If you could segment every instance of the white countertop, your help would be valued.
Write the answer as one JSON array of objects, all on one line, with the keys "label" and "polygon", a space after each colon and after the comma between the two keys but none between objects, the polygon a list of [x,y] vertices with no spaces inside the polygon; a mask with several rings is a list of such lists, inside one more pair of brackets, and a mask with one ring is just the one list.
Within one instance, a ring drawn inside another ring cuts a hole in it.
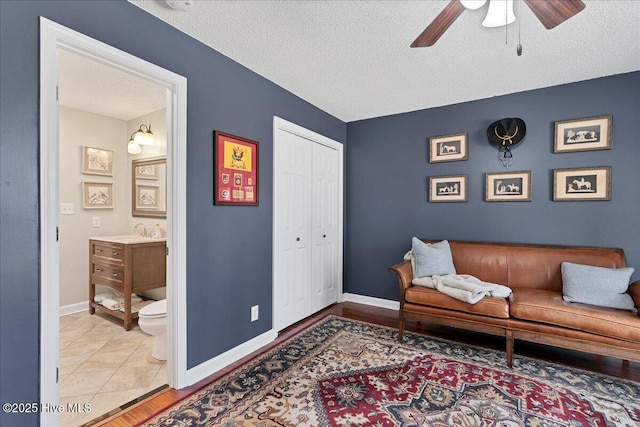
[{"label": "white countertop", "polygon": [[119,235],[117,236],[104,236],[90,237],[91,240],[96,240],[108,242],[112,243],[129,244],[143,243],[156,242],[166,242],[166,238],[155,238],[141,237],[134,235]]}]

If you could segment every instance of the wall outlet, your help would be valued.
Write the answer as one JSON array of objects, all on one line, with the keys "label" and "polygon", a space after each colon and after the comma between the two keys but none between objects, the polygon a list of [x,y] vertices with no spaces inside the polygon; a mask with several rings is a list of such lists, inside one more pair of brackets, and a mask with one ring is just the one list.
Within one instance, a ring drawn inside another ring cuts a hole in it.
[{"label": "wall outlet", "polygon": [[75,212],[74,203],[60,203],[60,215],[73,215]]},{"label": "wall outlet", "polygon": [[251,307],[251,320],[252,322],[258,320],[259,316],[259,305],[256,305]]},{"label": "wall outlet", "polygon": [[92,227],[95,228],[99,228],[101,225],[101,217],[92,217]]}]

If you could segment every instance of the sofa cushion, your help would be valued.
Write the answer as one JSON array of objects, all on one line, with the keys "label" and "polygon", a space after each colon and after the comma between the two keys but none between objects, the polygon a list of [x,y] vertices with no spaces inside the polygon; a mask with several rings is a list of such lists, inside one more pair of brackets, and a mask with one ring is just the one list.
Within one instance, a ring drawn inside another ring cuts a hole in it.
[{"label": "sofa cushion", "polygon": [[514,318],[536,322],[541,322],[557,326],[565,327],[619,339],[630,341],[640,342],[640,317],[630,311],[616,309],[581,303],[572,303],[564,301],[560,292],[540,289],[513,288],[509,306],[510,315]]},{"label": "sofa cushion", "polygon": [[627,292],[631,276],[634,272],[634,268],[606,268],[567,262],[562,262],[561,267],[563,286],[563,300],[570,302],[577,302],[619,309],[636,311],[631,297]]},{"label": "sofa cushion", "polygon": [[498,318],[509,318],[509,309],[508,300],[504,298],[494,297],[485,297],[476,304],[470,304],[453,298],[439,291],[420,286],[411,286],[406,290],[405,297],[405,301],[411,303],[470,313]]},{"label": "sofa cushion", "polygon": [[415,261],[414,268],[414,278],[420,278],[436,275],[457,274],[454,266],[450,247],[448,241],[444,240],[440,242],[429,244],[423,242],[415,237],[412,237],[412,253]]}]

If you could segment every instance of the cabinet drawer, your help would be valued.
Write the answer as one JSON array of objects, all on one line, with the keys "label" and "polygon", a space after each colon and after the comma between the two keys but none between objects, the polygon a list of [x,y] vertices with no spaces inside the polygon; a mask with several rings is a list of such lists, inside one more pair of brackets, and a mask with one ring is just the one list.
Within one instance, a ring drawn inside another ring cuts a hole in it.
[{"label": "cabinet drawer", "polygon": [[122,282],[123,280],[123,270],[106,266],[99,264],[94,264],[92,274],[99,277],[108,279],[113,281]]},{"label": "cabinet drawer", "polygon": [[99,243],[95,243],[92,245],[93,251],[91,255],[105,258],[116,261],[122,262],[123,258],[123,248],[121,245],[111,244],[113,245]]}]

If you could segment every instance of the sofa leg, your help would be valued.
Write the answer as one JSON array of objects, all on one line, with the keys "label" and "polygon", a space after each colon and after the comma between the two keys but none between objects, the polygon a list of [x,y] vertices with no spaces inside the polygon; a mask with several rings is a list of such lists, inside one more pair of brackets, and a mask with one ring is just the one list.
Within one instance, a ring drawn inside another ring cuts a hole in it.
[{"label": "sofa leg", "polygon": [[513,361],[514,339],[511,330],[506,330],[506,346],[507,366],[510,368],[514,367],[513,366]]},{"label": "sofa leg", "polygon": [[400,312],[399,315],[399,329],[398,338],[399,342],[403,342],[404,333],[405,321],[404,316],[402,312]]}]

